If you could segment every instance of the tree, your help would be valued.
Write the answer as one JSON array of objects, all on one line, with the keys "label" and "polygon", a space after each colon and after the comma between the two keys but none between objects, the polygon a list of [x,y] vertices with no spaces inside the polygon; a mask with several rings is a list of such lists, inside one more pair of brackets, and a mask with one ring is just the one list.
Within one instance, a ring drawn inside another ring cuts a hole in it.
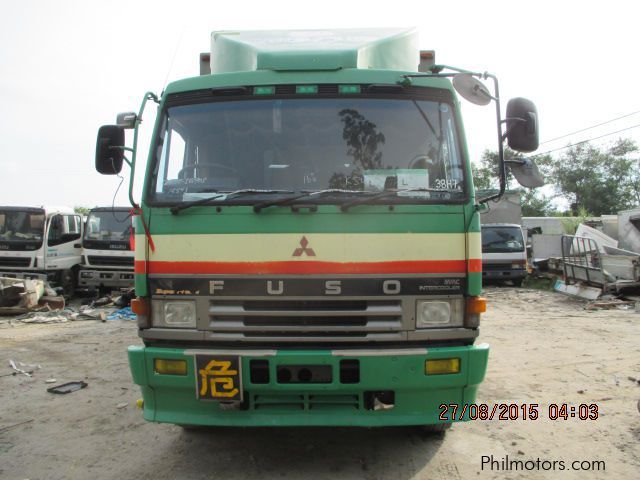
[{"label": "tree", "polygon": [[82,215],[88,215],[90,208],[81,206],[75,206],[74,208],[74,212],[77,214]]},{"label": "tree", "polygon": [[557,192],[568,201],[575,216],[581,208],[597,216],[614,213],[640,204],[640,167],[637,155],[638,147],[634,142],[628,139],[620,139],[607,149],[601,149],[587,143],[571,147],[552,162],[553,178]]},{"label": "tree", "polygon": [[556,210],[553,204],[553,198],[548,197],[541,193],[535,189],[530,189],[520,188],[521,196],[522,216],[531,217],[541,217],[553,215],[556,211]]}]

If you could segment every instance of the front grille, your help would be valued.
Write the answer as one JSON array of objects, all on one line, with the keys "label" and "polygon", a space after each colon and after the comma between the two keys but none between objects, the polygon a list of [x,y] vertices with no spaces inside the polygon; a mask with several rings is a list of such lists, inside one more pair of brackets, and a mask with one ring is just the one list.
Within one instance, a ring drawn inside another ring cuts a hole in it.
[{"label": "front grille", "polygon": [[501,264],[483,264],[481,268],[485,271],[490,271],[507,270],[511,268],[511,263],[505,263]]},{"label": "front grille", "polygon": [[29,267],[31,263],[31,258],[27,257],[0,257],[0,266],[7,267]]},{"label": "front grille", "polygon": [[134,259],[131,257],[109,256],[98,256],[88,255],[88,261],[90,265],[99,266],[117,266],[134,267]]},{"label": "front grille", "polygon": [[212,333],[212,338],[218,337],[228,339],[235,336],[241,339],[268,340],[288,340],[341,338],[345,339],[382,337],[386,340],[400,338],[402,323],[402,300],[307,300],[269,299],[267,300],[211,300],[209,306],[209,323],[208,328]]}]

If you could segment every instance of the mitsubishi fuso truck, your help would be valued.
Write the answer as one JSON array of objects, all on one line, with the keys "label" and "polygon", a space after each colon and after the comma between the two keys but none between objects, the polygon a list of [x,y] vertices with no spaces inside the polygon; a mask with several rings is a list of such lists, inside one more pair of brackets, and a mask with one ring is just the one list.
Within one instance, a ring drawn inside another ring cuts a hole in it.
[{"label": "mitsubishi fuso truck", "polygon": [[[535,164],[527,159],[506,165],[502,153],[503,140],[515,151],[530,152],[538,146],[537,112],[532,102],[523,98],[510,100],[503,115],[497,77],[435,63],[433,51],[421,51],[415,29],[213,32],[210,52],[201,55],[201,75],[168,83],[161,95],[145,93],[139,112],[118,114],[116,124],[99,128],[95,164],[101,174],[117,174],[126,162],[132,170],[129,194],[135,213],[135,298],[132,303],[142,343],[127,350],[133,381],[141,387],[144,419],[190,426],[345,426],[428,425],[438,428],[470,418],[476,395],[487,368],[489,345],[476,343],[483,311],[480,215],[484,203],[504,193],[506,167],[527,187],[541,184]],[[495,107],[501,191],[486,198],[476,198],[459,96],[471,103]],[[141,201],[133,199],[133,181],[139,161],[138,132],[146,105],[156,104],[157,114],[146,163]],[[133,143],[125,145],[125,130],[133,129]],[[448,405],[460,406],[457,415]]]},{"label": "mitsubishi fuso truck", "polygon": [[82,244],[82,263],[78,272],[78,287],[89,290],[112,289],[124,289],[133,287],[134,281],[134,257],[132,237],[131,208],[121,207],[98,207],[90,210],[86,221]]},{"label": "mitsubishi fuso truck", "polygon": [[35,207],[13,206],[0,206],[0,276],[18,278],[37,278],[48,280],[52,286],[62,287],[66,296],[74,294],[76,271],[81,259],[82,218],[72,208],[47,206]]}]

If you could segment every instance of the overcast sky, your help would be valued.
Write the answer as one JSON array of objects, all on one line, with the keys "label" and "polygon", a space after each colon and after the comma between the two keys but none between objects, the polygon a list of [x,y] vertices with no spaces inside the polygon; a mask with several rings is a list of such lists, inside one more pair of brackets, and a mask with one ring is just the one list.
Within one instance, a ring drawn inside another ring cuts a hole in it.
[{"label": "overcast sky", "polygon": [[[160,93],[168,81],[198,74],[198,53],[208,50],[211,30],[377,27],[419,27],[422,49],[435,49],[437,62],[498,74],[503,102],[514,96],[528,97],[539,106],[541,142],[640,110],[640,62],[638,57],[640,6],[633,1],[457,1],[453,2],[298,1],[223,2],[219,1],[36,1],[4,2],[0,19],[0,204],[92,206],[111,204],[119,179],[97,174],[94,169],[95,136],[100,125],[114,122],[118,111],[138,110],[144,91]],[[497,148],[493,109],[465,103],[463,112],[472,159],[477,159],[485,148]],[[541,152],[640,124],[640,113],[624,119],[540,146]],[[140,159],[146,161],[149,133],[154,115],[152,106],[145,117]],[[606,145],[623,135],[640,142],[640,127],[595,142]],[[125,181],[115,204],[127,205],[128,170],[125,166]]]}]

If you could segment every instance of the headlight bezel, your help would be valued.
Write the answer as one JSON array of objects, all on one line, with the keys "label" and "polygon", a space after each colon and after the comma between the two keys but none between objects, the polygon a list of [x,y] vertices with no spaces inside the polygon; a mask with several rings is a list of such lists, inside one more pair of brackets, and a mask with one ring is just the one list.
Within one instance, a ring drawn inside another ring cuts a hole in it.
[{"label": "headlight bezel", "polygon": [[[443,328],[453,328],[463,327],[465,310],[464,305],[465,305],[464,298],[444,298],[440,297],[429,299],[417,299],[415,305],[415,327],[416,331],[422,331],[430,329]],[[441,320],[444,316],[448,317],[447,322]],[[432,311],[427,310],[430,306]]]},{"label": "headlight bezel", "polygon": [[[154,299],[152,302],[152,313],[151,318],[153,327],[172,328],[196,328],[197,324],[197,314],[196,301],[192,299],[175,299],[166,300]],[[179,318],[183,321],[176,321],[176,318]]]}]

